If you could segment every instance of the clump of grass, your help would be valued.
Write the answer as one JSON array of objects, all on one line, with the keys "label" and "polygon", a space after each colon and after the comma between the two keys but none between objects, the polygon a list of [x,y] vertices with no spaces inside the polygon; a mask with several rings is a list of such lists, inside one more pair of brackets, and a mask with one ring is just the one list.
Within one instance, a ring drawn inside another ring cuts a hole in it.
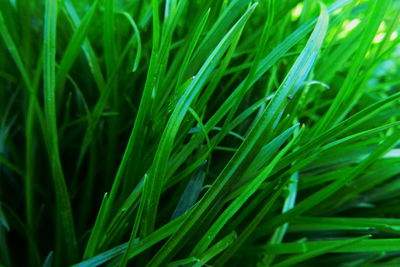
[{"label": "clump of grass", "polygon": [[215,1],[164,0],[138,1],[116,0],[75,1],[71,0],[19,1],[3,0],[0,5],[0,120],[0,266],[300,266],[393,266],[400,263],[399,208],[400,169],[399,44],[398,29],[400,14],[400,2],[391,0],[283,1],[272,0],[256,2],[248,0]]}]

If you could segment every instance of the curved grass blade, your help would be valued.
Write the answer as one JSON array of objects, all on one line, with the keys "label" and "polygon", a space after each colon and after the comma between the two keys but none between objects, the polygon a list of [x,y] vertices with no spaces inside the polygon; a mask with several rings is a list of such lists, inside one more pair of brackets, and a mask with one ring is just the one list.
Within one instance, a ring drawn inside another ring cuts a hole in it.
[{"label": "curved grass blade", "polygon": [[315,130],[316,135],[320,134],[322,130],[331,128],[333,126],[345,116],[354,104],[354,98],[359,96],[357,83],[362,65],[366,60],[366,54],[379,27],[388,7],[390,6],[392,0],[380,0],[369,3],[371,6],[368,15],[369,19],[364,23],[366,24],[363,35],[360,41],[360,45],[357,50],[356,54],[353,59],[353,64],[347,75],[345,80],[333,102],[329,109],[319,122]]},{"label": "curved grass blade", "polygon": [[[82,45],[82,49],[84,53],[94,79],[100,92],[104,90],[105,82],[100,65],[97,59],[97,56],[91,44],[88,39],[85,39]],[[81,22],[73,5],[71,1],[64,1],[63,11],[65,15],[70,22],[72,28],[76,30],[82,22]]]},{"label": "curved grass blade", "polygon": [[232,232],[232,233],[228,235],[219,241],[214,245],[206,251],[199,257],[199,261],[198,261],[192,266],[195,267],[201,267],[205,265],[209,261],[215,257],[222,252],[233,243],[237,236],[235,232]]},{"label": "curved grass blade", "polygon": [[308,75],[315,62],[320,48],[324,39],[328,24],[328,15],[325,7],[321,6],[321,13],[316,26],[302,53],[296,61],[282,84],[267,107],[266,110],[249,134],[247,138],[240,147],[216,180],[210,189],[188,216],[181,227],[167,242],[158,252],[148,265],[151,266],[158,266],[166,261],[177,252],[177,247],[183,245],[183,241],[188,235],[190,230],[195,226],[197,222],[227,184],[231,177],[236,175],[240,176],[238,172],[240,166],[246,159],[256,146],[256,142],[265,130],[270,128],[279,117],[287,102],[287,95],[295,93],[300,87]]},{"label": "curved grass blade", "polygon": [[55,71],[56,61],[56,45],[57,5],[57,1],[51,0],[46,0],[45,5],[44,43],[43,49],[44,51],[43,75],[44,85],[44,106],[46,123],[49,139],[46,140],[47,144],[53,180],[54,184],[57,210],[56,217],[57,215],[56,243],[58,247],[56,254],[56,258],[60,258],[61,246],[62,243],[65,247],[70,260],[74,260],[76,253],[76,239],[73,219],[71,206],[68,192],[61,164],[60,155],[58,144],[57,124],[56,111],[55,79],[56,75]]},{"label": "curved grass blade", "polygon": [[138,27],[136,23],[130,14],[126,12],[121,12],[119,13],[126,17],[129,22],[134,30],[135,37],[136,40],[137,50],[134,62],[132,69],[132,72],[135,72],[138,68],[140,61],[142,52],[142,48],[141,41],[140,32]]},{"label": "curved grass blade", "polygon": [[276,156],[272,158],[273,154],[275,154],[282,145],[298,127],[298,125],[295,125],[284,132],[279,136],[266,145],[267,149],[270,153],[269,158],[267,155],[267,159],[271,159],[270,163],[264,167],[260,173],[251,181],[246,185],[241,194],[237,197],[232,202],[224,211],[204,235],[202,239],[198,242],[191,254],[196,256],[202,254],[208,247],[220,231],[226,224],[246,202],[258,189],[261,185],[269,176],[269,175],[276,164],[281,158],[289,149],[294,140],[293,140],[287,145],[282,149],[279,152]]},{"label": "curved grass blade", "polygon": [[325,187],[298,203],[296,207],[284,214],[278,216],[271,220],[268,225],[268,230],[272,227],[280,225],[283,223],[293,219],[298,216],[311,209],[321,202],[326,199],[339,190],[347,183],[359,175],[363,171],[368,167],[377,159],[381,157],[397,143],[400,137],[400,130],[395,128],[395,132],[390,136],[381,144],[366,158],[359,164],[350,172],[342,177],[341,177],[334,182]]},{"label": "curved grass blade", "polygon": [[185,116],[193,100],[200,92],[203,85],[209,77],[216,64],[235,37],[240,31],[257,5],[255,4],[249,8],[247,12],[243,15],[219,43],[197,74],[179,101],[168,121],[160,141],[149,176],[144,185],[144,190],[140,206],[143,206],[144,213],[142,219],[142,231],[144,236],[152,232],[155,224],[158,203],[167,171],[170,154],[172,150],[175,137],[178,132],[179,127]]},{"label": "curved grass blade", "polygon": [[[349,244],[331,249],[330,248],[331,252],[340,253],[380,252],[393,252],[398,251],[398,247],[400,246],[400,239],[389,238],[387,239],[368,239],[360,237],[362,239],[355,245]],[[339,241],[311,241],[309,242],[295,242],[269,245],[268,248],[271,253],[279,255],[284,254],[301,254],[307,251],[317,250],[322,247],[335,245]]]},{"label": "curved grass blade", "polygon": [[86,37],[94,18],[94,15],[97,9],[98,5],[100,1],[96,0],[92,5],[80,24],[79,25],[72,36],[70,41],[61,60],[56,77],[56,88],[60,89],[62,93],[65,81],[70,70],[84,42]]},{"label": "curved grass blade", "polygon": [[302,254],[288,259],[273,265],[275,267],[291,266],[293,265],[312,258],[328,253],[331,251],[338,249],[342,247],[351,245],[356,246],[358,242],[367,238],[371,237],[371,235],[366,235],[368,236],[364,236],[347,240],[343,241],[333,241],[332,244],[333,245],[323,246],[314,250],[308,251]]},{"label": "curved grass blade", "polygon": [[[169,236],[176,231],[181,224],[185,217],[186,216],[182,216],[166,224],[155,231],[147,237],[140,239],[135,239],[130,250],[128,252],[128,259],[130,259],[141,253]],[[98,266],[107,262],[115,258],[124,254],[128,247],[128,242],[120,245],[99,254],[83,261],[72,265],[74,267],[93,267]]]}]

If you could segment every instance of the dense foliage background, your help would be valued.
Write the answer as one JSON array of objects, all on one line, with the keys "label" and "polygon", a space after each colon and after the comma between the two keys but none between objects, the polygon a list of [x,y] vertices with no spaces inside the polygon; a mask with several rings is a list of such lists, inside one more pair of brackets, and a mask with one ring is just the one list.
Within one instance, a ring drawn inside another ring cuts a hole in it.
[{"label": "dense foliage background", "polygon": [[400,1],[396,0],[284,0],[219,0],[35,0],[1,0],[0,8],[0,266],[163,266],[400,266],[400,105],[400,53],[399,36]]}]

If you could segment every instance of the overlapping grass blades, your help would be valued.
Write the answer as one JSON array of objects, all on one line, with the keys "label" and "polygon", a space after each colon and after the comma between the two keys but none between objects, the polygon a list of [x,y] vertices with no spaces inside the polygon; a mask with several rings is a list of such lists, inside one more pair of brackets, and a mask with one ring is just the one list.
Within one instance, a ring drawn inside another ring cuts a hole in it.
[{"label": "overlapping grass blades", "polygon": [[391,266],[400,263],[399,142],[400,138],[399,35],[400,6],[397,0],[252,1],[248,0],[217,1],[177,0],[126,1],[116,0],[77,1],[73,0],[17,1],[5,0],[0,3],[0,124],[0,266],[247,266]]}]

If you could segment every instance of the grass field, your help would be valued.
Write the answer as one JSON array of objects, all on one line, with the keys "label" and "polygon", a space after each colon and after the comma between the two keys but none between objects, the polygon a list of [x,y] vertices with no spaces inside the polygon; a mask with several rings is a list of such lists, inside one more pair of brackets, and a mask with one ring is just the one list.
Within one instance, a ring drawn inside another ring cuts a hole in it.
[{"label": "grass field", "polygon": [[400,0],[394,0],[202,0],[0,0],[0,267],[39,266],[147,266],[151,267],[206,266],[310,266],[375,267],[400,266],[400,36]]}]

